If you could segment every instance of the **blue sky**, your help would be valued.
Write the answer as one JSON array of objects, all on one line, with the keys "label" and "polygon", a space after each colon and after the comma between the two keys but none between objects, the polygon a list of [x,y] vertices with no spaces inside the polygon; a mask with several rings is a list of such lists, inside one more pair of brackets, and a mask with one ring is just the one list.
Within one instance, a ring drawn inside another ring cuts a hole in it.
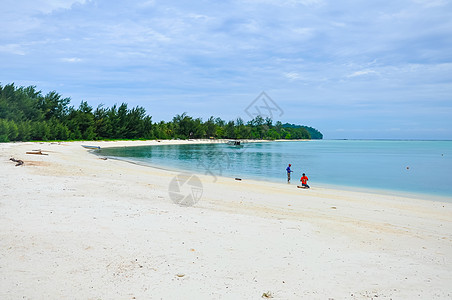
[{"label": "blue sky", "polygon": [[245,110],[264,90],[284,113],[275,120],[312,126],[323,132],[326,138],[373,138],[452,139],[452,1],[446,0],[355,1],[301,0],[181,1],[135,0],[128,1],[84,0],[47,1],[43,0],[3,0],[0,17],[0,84],[13,83],[19,86],[34,85],[45,94],[54,90],[72,99],[71,104],[77,106],[85,99],[94,107],[101,103],[107,106],[127,102],[130,106],[143,106],[155,121],[166,120],[184,112],[205,120],[212,115],[228,120],[239,117],[249,120]]}]

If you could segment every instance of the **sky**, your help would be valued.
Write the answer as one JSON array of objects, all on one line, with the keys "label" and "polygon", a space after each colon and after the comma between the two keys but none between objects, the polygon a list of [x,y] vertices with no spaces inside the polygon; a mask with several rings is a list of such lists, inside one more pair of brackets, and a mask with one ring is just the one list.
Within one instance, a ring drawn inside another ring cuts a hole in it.
[{"label": "sky", "polygon": [[125,102],[131,107],[143,106],[155,122],[171,120],[175,115],[184,113],[207,120],[211,115],[229,121],[240,117],[247,121],[258,113],[278,121],[312,126],[321,131],[326,139],[452,139],[452,0],[340,1],[324,0],[160,1],[155,0],[108,1],[104,0],[2,0],[0,18],[0,85],[13,83],[17,86],[35,86],[44,94],[53,91],[71,99],[71,105],[78,107],[81,101],[86,101],[95,108],[101,103],[108,107]]}]

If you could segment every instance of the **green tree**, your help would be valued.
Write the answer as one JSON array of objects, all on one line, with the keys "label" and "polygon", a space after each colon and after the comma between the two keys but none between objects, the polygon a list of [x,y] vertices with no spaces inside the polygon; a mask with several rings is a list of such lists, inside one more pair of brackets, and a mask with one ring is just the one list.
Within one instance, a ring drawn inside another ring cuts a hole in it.
[{"label": "green tree", "polygon": [[45,120],[49,120],[55,118],[61,120],[67,115],[68,111],[68,105],[70,102],[70,98],[62,98],[59,94],[54,91],[48,93],[45,97],[39,97],[37,103],[37,107],[41,110]]},{"label": "green tree", "polygon": [[30,121],[23,121],[18,124],[18,133],[17,140],[22,141],[27,141],[31,139],[31,126]]},{"label": "green tree", "polygon": [[8,121],[4,119],[0,119],[0,142],[9,142],[8,133],[9,135],[9,130]]},{"label": "green tree", "polygon": [[92,140],[96,138],[94,123],[94,116],[92,112],[92,107],[88,105],[87,101],[82,101],[78,109],[74,109],[72,106],[69,110],[68,119],[68,127],[71,133],[70,137],[73,139],[81,139]]},{"label": "green tree", "polygon": [[[145,122],[146,113],[144,108],[140,107],[136,107],[126,112],[125,120],[125,127],[124,138],[132,138],[143,137],[145,134],[146,125]],[[149,118],[148,122],[151,120]]]},{"label": "green tree", "polygon": [[226,124],[225,129],[225,137],[229,139],[234,139],[236,138],[235,125],[234,121],[230,121]]},{"label": "green tree", "polygon": [[272,119],[258,116],[246,123],[240,117],[234,121],[227,121],[212,116],[204,123],[201,118],[194,118],[184,113],[176,116],[169,122],[162,121],[154,124],[151,116],[147,115],[145,109],[138,106],[128,110],[127,103],[122,103],[119,107],[115,104],[110,108],[105,108],[101,104],[94,111],[86,101],[82,101],[78,108],[69,107],[70,98],[64,98],[55,91],[50,92],[44,96],[35,86],[23,87],[16,87],[13,83],[4,86],[0,85],[0,141],[66,139],[86,139],[123,138],[133,139],[150,138],[237,138],[274,139],[283,138],[288,139],[323,138],[322,134],[315,128],[291,124],[283,124],[278,120],[274,126]]},{"label": "green tree", "polygon": [[177,115],[173,118],[173,122],[176,132],[176,137],[181,138],[194,138],[201,137],[205,133],[204,132],[201,127],[201,119],[197,119],[195,120],[184,112],[182,115]]},{"label": "green tree", "polygon": [[109,118],[108,111],[106,108],[105,109],[101,103],[96,109],[93,114],[94,120],[94,130],[98,138],[112,138],[113,136],[113,130],[111,122],[111,119]]},{"label": "green tree", "polygon": [[216,130],[217,126],[215,122],[215,120],[213,116],[211,116],[204,124],[205,131],[206,135],[207,138],[214,137],[216,133]]},{"label": "green tree", "polygon": [[8,128],[8,139],[11,141],[16,141],[19,133],[17,124],[12,120],[11,120],[7,122]]}]

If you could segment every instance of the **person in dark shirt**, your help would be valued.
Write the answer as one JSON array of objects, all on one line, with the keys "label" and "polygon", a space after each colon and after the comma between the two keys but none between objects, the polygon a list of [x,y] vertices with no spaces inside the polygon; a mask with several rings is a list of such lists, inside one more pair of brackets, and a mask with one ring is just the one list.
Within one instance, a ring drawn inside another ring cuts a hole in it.
[{"label": "person in dark shirt", "polygon": [[291,176],[291,172],[294,172],[290,169],[291,165],[290,163],[286,169],[287,173],[287,182],[290,183]]}]

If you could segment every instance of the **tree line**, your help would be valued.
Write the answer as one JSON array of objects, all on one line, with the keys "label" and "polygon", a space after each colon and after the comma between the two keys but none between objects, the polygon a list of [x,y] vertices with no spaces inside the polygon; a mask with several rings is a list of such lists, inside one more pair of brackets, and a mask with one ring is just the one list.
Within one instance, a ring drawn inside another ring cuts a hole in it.
[{"label": "tree line", "polygon": [[212,116],[204,122],[201,118],[194,118],[184,113],[177,115],[169,122],[162,121],[153,123],[151,116],[147,115],[143,107],[128,108],[127,103],[105,107],[101,105],[94,109],[86,101],[82,101],[78,108],[70,105],[70,98],[64,98],[54,90],[45,95],[34,86],[24,87],[16,87],[13,83],[4,86],[0,85],[0,142],[16,141],[49,140],[94,140],[117,139],[191,139],[207,138],[230,139],[319,139],[323,137],[319,131],[311,127],[288,124],[283,124],[279,121],[274,124],[271,119],[258,116],[245,123],[240,117],[235,120],[227,121]]}]

